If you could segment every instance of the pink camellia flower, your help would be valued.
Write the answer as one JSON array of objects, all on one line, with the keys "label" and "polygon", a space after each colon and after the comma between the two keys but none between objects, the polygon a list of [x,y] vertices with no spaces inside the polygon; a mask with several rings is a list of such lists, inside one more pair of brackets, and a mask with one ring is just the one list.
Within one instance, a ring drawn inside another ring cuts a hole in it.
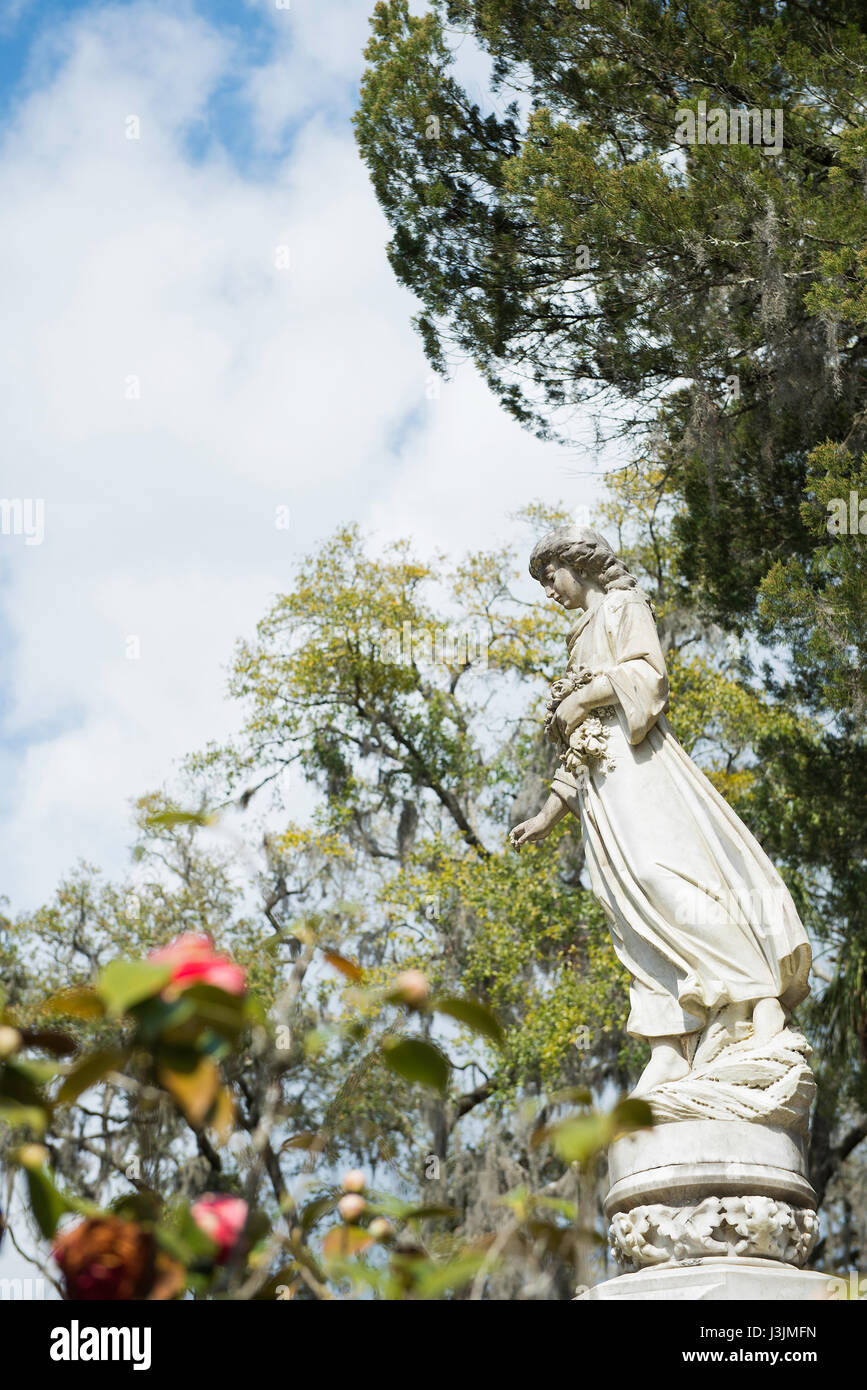
[{"label": "pink camellia flower", "polygon": [[206,1194],[191,1206],[191,1215],[199,1229],[217,1245],[216,1263],[226,1264],[236,1246],[247,1221],[248,1207],[245,1200],[228,1195]]},{"label": "pink camellia flower", "polygon": [[222,990],[230,994],[241,995],[245,988],[245,971],[227,957],[215,954],[212,940],[205,934],[186,933],[180,936],[168,945],[150,953],[148,958],[152,963],[171,966],[172,973],[167,992],[176,993],[194,984],[206,984]]}]

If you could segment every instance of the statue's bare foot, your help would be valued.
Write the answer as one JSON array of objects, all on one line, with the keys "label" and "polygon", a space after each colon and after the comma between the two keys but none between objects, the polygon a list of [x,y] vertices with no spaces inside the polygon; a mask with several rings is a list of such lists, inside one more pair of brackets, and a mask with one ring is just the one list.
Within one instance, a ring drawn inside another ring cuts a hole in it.
[{"label": "statue's bare foot", "polygon": [[672,1039],[662,1039],[653,1043],[651,1057],[631,1094],[635,1098],[640,1098],[662,1084],[682,1079],[689,1073],[690,1067],[678,1040]]},{"label": "statue's bare foot", "polygon": [[768,1042],[786,1027],[786,1018],[785,1013],[778,999],[774,998],[763,998],[756,1002],[753,1012],[753,1024],[754,1042],[763,1044]]}]

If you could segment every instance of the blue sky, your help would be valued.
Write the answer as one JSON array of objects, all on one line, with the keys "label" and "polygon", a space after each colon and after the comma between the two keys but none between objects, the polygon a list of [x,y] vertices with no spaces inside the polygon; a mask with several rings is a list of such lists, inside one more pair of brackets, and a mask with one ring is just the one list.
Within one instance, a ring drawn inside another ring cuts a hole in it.
[{"label": "blue sky", "polygon": [[[118,880],[129,874],[130,802],[170,781],[184,754],[231,735],[240,717],[223,692],[233,648],[290,582],[294,564],[340,524],[358,521],[374,547],[410,535],[422,555],[498,545],[511,529],[510,515],[534,497],[562,498],[585,509],[598,481],[577,478],[574,458],[525,434],[499,410],[469,366],[437,386],[409,323],[416,306],[392,277],[384,251],[389,234],[354,146],[351,125],[367,31],[367,0],[294,0],[288,12],[265,0],[126,0],[0,0],[0,413],[5,424],[1,498],[45,504],[41,543],[0,530],[0,889],[14,914],[50,901],[57,884],[83,859]],[[3,1274],[33,1275],[5,1243]],[[486,65],[465,46],[460,60],[481,83]],[[299,784],[288,789],[296,818],[310,799]],[[278,530],[275,513],[288,505],[292,525]]]},{"label": "blue sky", "polygon": [[[60,878],[83,859],[118,877],[128,872],[129,802],[169,781],[182,755],[233,732],[239,715],[223,695],[232,650],[291,579],[293,564],[340,524],[357,520],[376,545],[408,534],[423,554],[495,545],[511,530],[510,515],[534,496],[548,496],[586,507],[599,480],[576,477],[575,458],[524,433],[499,410],[470,366],[437,387],[409,322],[416,304],[395,281],[384,253],[389,234],[354,146],[351,125],[368,29],[367,0],[294,0],[288,12],[268,0],[9,1],[0,12],[0,297],[0,406],[4,421],[3,498],[44,500],[45,539],[28,547],[22,535],[0,533],[0,839],[5,849],[1,890],[17,912],[49,900]],[[460,60],[479,87],[486,64],[464,44]],[[291,512],[290,530],[276,529],[276,508]],[[140,658],[128,659],[129,637],[138,638]]]}]

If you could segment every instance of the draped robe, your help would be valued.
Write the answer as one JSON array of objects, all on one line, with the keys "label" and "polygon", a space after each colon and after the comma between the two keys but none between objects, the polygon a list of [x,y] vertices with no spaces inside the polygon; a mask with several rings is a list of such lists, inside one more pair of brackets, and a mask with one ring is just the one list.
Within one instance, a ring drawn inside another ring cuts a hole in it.
[{"label": "draped robe", "polygon": [[788,890],[755,838],[680,745],[667,722],[668,678],[652,612],[640,590],[610,590],[597,606],[584,612],[570,635],[568,671],[583,667],[607,677],[614,692],[613,713],[603,717],[611,770],[601,761],[591,761],[575,776],[561,766],[551,788],[580,820],[592,889],[607,914],[615,951],[631,977],[628,1032],[647,1039],[698,1032],[718,1009],[774,996],[789,1010],[809,994],[810,945]]}]

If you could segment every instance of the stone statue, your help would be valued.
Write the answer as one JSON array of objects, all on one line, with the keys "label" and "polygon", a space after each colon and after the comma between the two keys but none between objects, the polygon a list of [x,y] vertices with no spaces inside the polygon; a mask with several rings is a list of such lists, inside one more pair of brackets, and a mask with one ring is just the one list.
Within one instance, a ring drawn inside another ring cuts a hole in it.
[{"label": "stone statue", "polygon": [[[769,1209],[780,1215],[779,1249],[795,1251],[790,1261],[801,1264],[815,1237],[812,1192],[803,1175],[803,1144],[814,1087],[805,1037],[790,1027],[791,1010],[809,994],[810,946],[790,894],[758,842],[677,741],[667,721],[668,678],[650,601],[602,536],[588,528],[565,526],[548,533],[534,548],[529,567],[548,597],[579,616],[570,634],[565,674],[552,685],[545,726],[561,761],[542,811],[510,831],[514,848],[543,839],[570,810],[580,822],[592,889],[606,912],[615,951],[631,976],[628,1032],[647,1040],[652,1055],[633,1093],[650,1100],[656,1123],[669,1125],[652,1161],[662,1175],[661,1143],[683,1141],[672,1160],[700,1161],[703,1132],[725,1168],[725,1137],[748,1151],[731,1157],[747,1160],[760,1139],[756,1125],[768,1126],[780,1152],[763,1152],[750,1185],[720,1173],[683,1186],[691,1206],[638,1205],[635,1173],[621,1178],[631,1194],[608,1206],[619,1255],[628,1264],[678,1258],[653,1224],[656,1210],[666,1230],[688,1230],[677,1248],[697,1257],[697,1211],[719,1213],[723,1227],[707,1234],[706,1254],[751,1249],[745,1222],[764,1223],[753,1244],[767,1257]],[[792,1181],[774,1185],[769,1169],[789,1172]],[[635,1254],[648,1231],[646,1260]],[[674,1179],[661,1189],[669,1197],[678,1190]]]}]

